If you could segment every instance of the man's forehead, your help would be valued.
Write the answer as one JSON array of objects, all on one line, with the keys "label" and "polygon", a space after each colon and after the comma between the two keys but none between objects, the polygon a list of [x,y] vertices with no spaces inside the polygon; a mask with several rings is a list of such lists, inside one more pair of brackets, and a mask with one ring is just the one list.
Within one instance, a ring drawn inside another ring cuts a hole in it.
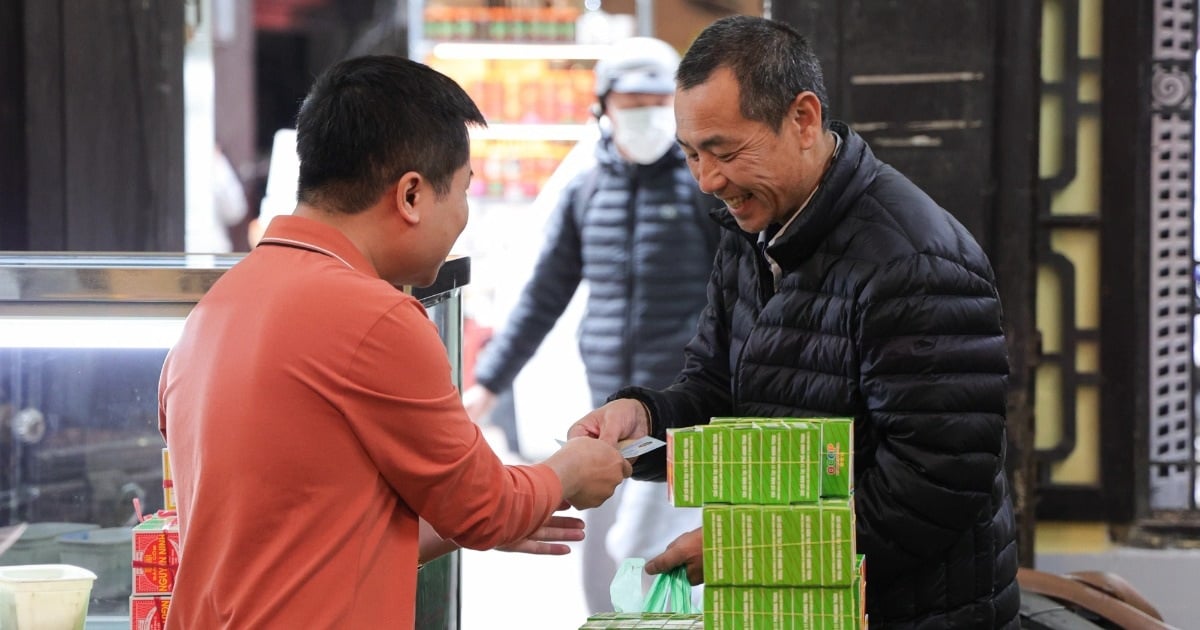
[{"label": "man's forehead", "polygon": [[699,150],[710,150],[729,145],[737,144],[740,131],[737,127],[737,120],[733,120],[725,113],[710,107],[711,103],[699,102],[681,105],[678,98],[675,103],[677,118],[677,136],[683,146]]},{"label": "man's forehead", "polygon": [[677,138],[680,144],[697,150],[711,150],[732,144],[733,140],[727,136],[717,133],[709,134],[693,134],[689,141],[681,137]]}]

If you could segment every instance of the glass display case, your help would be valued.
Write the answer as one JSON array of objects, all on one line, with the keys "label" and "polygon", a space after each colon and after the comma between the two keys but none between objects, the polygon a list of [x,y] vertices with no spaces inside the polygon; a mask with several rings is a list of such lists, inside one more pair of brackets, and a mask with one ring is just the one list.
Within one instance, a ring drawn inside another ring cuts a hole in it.
[{"label": "glass display case", "polygon": [[[0,557],[0,564],[69,562],[90,568],[99,576],[93,588],[87,629],[126,628],[131,581],[129,528],[136,522],[132,501],[137,497],[146,513],[163,507],[162,440],[157,428],[157,385],[162,363],[192,306],[240,256],[180,254],[48,254],[0,253],[0,527],[20,523],[30,524],[20,540]],[[460,289],[469,281],[470,258],[450,257],[433,286],[422,288],[399,287],[420,299],[439,328],[458,381],[462,325]],[[418,610],[419,628],[456,628],[458,615],[458,556],[453,554],[422,568]]]}]

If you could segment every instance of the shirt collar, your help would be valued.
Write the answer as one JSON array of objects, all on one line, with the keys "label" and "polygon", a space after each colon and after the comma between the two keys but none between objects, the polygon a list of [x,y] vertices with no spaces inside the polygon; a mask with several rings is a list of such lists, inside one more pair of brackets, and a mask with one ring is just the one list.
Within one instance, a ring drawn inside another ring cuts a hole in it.
[{"label": "shirt collar", "polygon": [[275,216],[269,224],[258,246],[288,246],[304,249],[328,256],[357,271],[375,277],[379,277],[373,265],[345,234],[331,225],[309,218],[292,215]]}]

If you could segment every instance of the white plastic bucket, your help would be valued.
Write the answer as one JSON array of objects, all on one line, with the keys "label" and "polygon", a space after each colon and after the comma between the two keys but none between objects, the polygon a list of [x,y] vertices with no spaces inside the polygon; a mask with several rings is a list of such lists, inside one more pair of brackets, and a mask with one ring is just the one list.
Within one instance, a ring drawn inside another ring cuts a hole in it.
[{"label": "white plastic bucket", "polygon": [[56,564],[0,566],[0,628],[7,630],[83,630],[91,591],[96,575],[87,569],[70,565]]},{"label": "white plastic bucket", "polygon": [[92,598],[127,600],[132,589],[131,553],[132,531],[131,527],[116,527],[81,531],[63,535],[57,538],[61,564],[85,568],[96,574],[96,580],[92,588]]},{"label": "white plastic bucket", "polygon": [[99,525],[84,523],[56,522],[37,522],[29,524],[18,540],[5,552],[0,557],[0,565],[21,565],[52,564],[60,562],[60,550],[56,540],[58,536],[68,533],[96,529]]}]

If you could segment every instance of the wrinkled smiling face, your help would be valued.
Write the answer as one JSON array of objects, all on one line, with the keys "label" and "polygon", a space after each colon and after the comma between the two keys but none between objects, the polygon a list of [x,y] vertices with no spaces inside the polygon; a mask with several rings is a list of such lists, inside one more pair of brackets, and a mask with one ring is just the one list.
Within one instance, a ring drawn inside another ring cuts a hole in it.
[{"label": "wrinkled smiling face", "polygon": [[752,233],[760,232],[773,222],[781,222],[805,200],[799,161],[802,146],[798,128],[787,116],[778,134],[765,124],[744,118],[740,112],[738,83],[729,68],[719,67],[705,82],[690,89],[677,92],[675,106],[678,139],[687,157],[690,169],[702,190],[721,199],[742,230]]}]

